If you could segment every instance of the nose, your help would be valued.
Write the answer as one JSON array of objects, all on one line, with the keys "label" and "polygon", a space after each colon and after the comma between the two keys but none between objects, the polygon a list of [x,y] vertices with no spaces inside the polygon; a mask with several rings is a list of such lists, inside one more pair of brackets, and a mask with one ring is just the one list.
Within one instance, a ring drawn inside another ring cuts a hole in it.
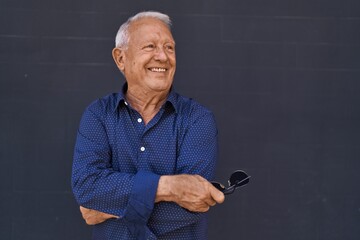
[{"label": "nose", "polygon": [[166,61],[168,60],[168,56],[165,49],[162,47],[157,47],[155,53],[155,57],[154,55],[155,60],[162,61]]}]

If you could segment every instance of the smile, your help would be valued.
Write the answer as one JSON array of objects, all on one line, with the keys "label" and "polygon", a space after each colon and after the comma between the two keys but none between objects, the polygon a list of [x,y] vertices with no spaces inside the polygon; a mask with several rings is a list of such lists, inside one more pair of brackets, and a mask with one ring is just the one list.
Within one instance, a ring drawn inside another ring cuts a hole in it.
[{"label": "smile", "polygon": [[155,72],[165,72],[168,70],[164,68],[149,68],[150,71]]}]

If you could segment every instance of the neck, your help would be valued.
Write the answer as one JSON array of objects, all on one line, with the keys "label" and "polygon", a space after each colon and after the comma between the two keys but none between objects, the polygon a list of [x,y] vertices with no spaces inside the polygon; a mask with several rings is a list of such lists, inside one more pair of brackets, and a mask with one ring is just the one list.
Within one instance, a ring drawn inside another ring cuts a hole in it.
[{"label": "neck", "polygon": [[126,98],[127,100],[134,109],[139,112],[142,117],[145,124],[147,124],[159,111],[161,107],[164,103],[166,100],[168,93],[169,92],[158,92],[154,93],[146,92],[139,92],[129,89],[126,93]]}]

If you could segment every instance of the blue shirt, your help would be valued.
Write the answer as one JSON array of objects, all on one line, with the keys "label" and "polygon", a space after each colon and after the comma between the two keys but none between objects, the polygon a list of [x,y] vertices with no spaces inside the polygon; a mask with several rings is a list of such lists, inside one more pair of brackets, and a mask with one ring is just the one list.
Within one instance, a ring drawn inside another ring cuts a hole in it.
[{"label": "blue shirt", "polygon": [[[183,97],[171,90],[167,99],[157,114],[149,123],[145,125],[140,114],[127,103],[123,93],[116,93],[109,95],[94,102],[86,109],[82,117],[75,146],[72,177],[72,185],[74,194],[79,204],[87,208],[93,209],[119,216],[119,219],[110,219],[100,224],[95,225],[93,229],[93,239],[105,240],[112,239],[206,239],[206,214],[191,212],[172,202],[166,202],[154,203],[159,179],[161,175],[187,174],[198,174],[211,181],[213,176],[217,154],[217,130],[215,120],[212,113],[194,100]],[[127,87],[125,83],[124,92]]]}]

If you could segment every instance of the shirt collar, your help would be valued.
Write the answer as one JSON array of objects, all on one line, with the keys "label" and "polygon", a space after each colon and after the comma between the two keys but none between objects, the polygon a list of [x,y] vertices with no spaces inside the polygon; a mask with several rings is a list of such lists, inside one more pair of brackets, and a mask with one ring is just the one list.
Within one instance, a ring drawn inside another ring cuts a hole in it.
[{"label": "shirt collar", "polygon": [[127,83],[125,83],[122,88],[122,91],[120,92],[116,95],[116,99],[114,107],[113,111],[114,109],[114,111],[119,108],[120,103],[122,103],[126,105],[125,93],[127,90]]},{"label": "shirt collar", "polygon": [[[116,103],[115,101],[114,111],[118,108],[121,103],[122,103],[125,105],[127,105],[125,94],[127,90],[128,86],[126,82],[125,82],[122,88],[122,91],[117,94]],[[165,103],[165,105],[171,105],[175,111],[176,112],[178,112],[178,107],[176,103],[177,97],[177,95],[172,86],[171,88],[169,94]]]}]

